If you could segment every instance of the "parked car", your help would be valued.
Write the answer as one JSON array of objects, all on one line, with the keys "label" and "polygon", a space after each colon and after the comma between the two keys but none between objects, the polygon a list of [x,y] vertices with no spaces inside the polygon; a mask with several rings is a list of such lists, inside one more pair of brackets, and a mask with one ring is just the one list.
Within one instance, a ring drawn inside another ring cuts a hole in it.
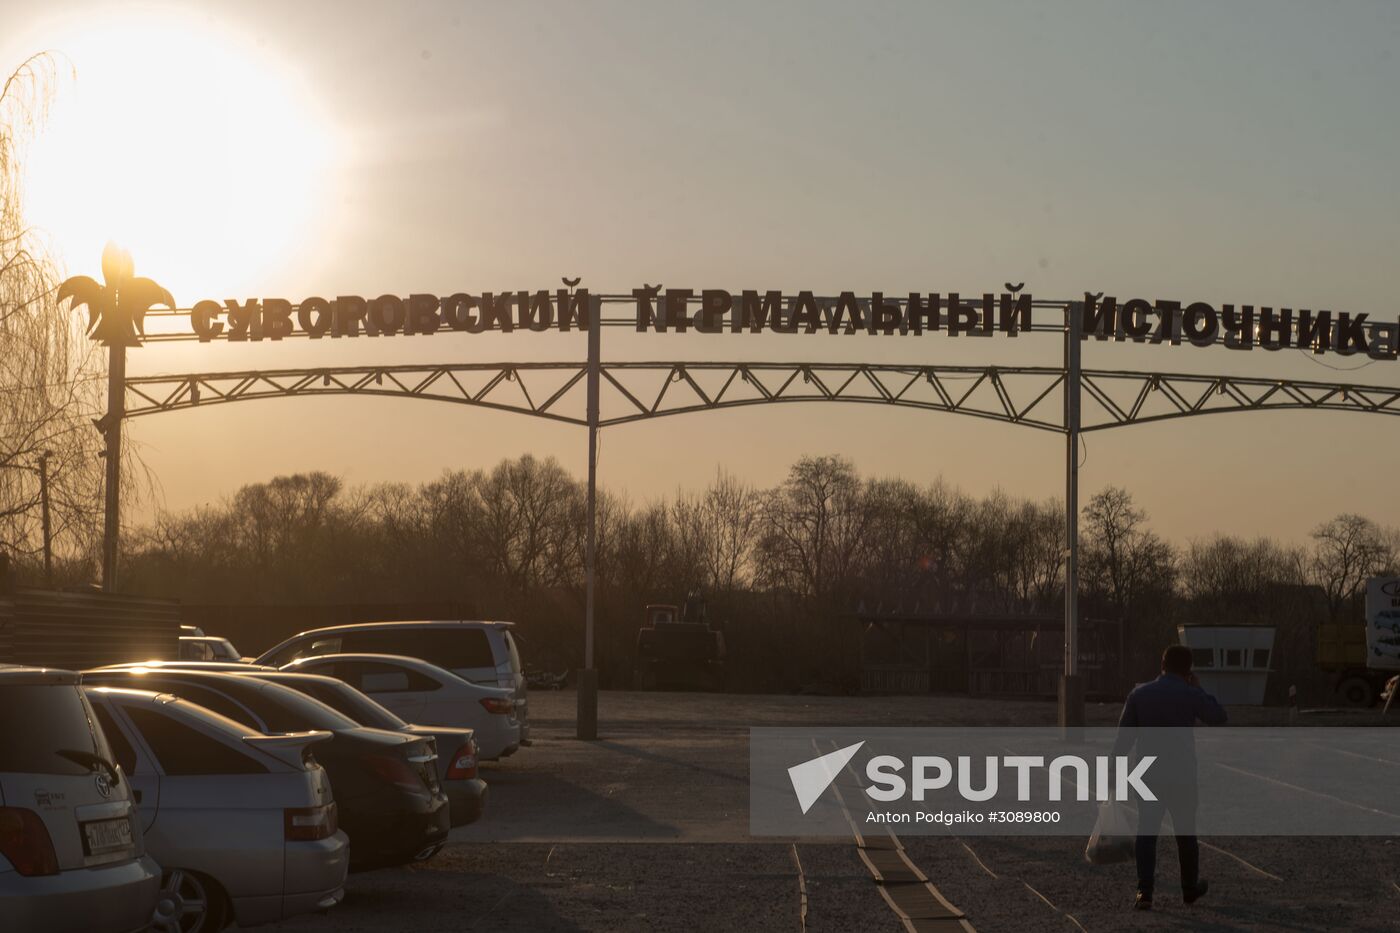
[{"label": "parked car", "polygon": [[0,928],[17,933],[121,933],[144,929],[152,918],[160,886],[160,869],[145,850],[128,779],[116,765],[110,747],[73,672],[0,665]]},{"label": "parked car", "polygon": [[180,660],[193,661],[242,662],[243,658],[231,642],[226,638],[215,636],[189,636],[183,635],[179,637],[178,656]]},{"label": "parked car", "polygon": [[348,866],[348,837],[339,830],[330,780],[312,754],[312,747],[333,738],[329,731],[311,731],[280,735],[249,735],[244,725],[170,694],[106,687],[86,687],[87,694],[116,759],[135,792],[147,850],[162,867],[162,884],[151,926],[159,933],[214,933],[234,920],[242,927],[332,907],[342,899]]},{"label": "parked car", "polygon": [[228,672],[129,669],[85,671],[85,684],[124,687],[174,694],[267,735],[320,729],[331,732],[334,738],[316,747],[315,756],[329,775],[337,806],[339,823],[351,840],[350,869],[355,870],[430,858],[443,846],[450,827],[449,805],[437,779],[435,742],[428,737],[363,727],[325,704],[282,685]]},{"label": "parked car", "polygon": [[248,675],[288,686],[324,703],[363,726],[434,737],[439,752],[438,765],[439,780],[448,798],[451,809],[451,827],[456,827],[477,821],[484,813],[488,789],[486,782],[479,777],[477,763],[479,754],[472,729],[447,726],[415,725],[407,723],[393,712],[347,683],[334,677],[309,674],[259,670]]},{"label": "parked car", "polygon": [[417,658],[377,654],[336,654],[301,658],[288,664],[283,670],[327,675],[343,681],[409,721],[470,728],[474,730],[477,748],[483,760],[493,760],[513,754],[519,748],[521,727],[514,711],[514,695],[510,689],[468,682],[454,673]]},{"label": "parked car", "polygon": [[[256,663],[282,667],[299,658],[316,655],[339,654],[388,654],[417,658],[449,671],[468,682],[510,689],[514,700],[512,715],[519,724],[519,745],[529,746],[528,691],[516,636],[512,633],[513,623],[496,621],[404,621],[367,623],[321,628],[303,632],[284,641],[256,659]],[[483,736],[477,734],[478,744],[483,744]]]}]

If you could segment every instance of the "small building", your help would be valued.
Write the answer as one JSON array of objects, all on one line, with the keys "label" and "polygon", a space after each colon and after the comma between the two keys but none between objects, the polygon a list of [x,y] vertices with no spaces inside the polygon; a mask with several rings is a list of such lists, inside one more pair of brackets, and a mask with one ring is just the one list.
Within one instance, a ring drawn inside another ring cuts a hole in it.
[{"label": "small building", "polygon": [[[854,618],[860,624],[860,679],[862,693],[907,694],[953,692],[980,695],[1055,697],[1063,670],[1064,624],[1063,617],[1022,615],[968,616],[891,613],[861,613]],[[1087,695],[1121,697],[1128,685],[1122,671],[1122,628],[1118,622],[1086,619],[1080,622],[1080,670]]]},{"label": "small building", "polygon": [[1269,625],[1231,625],[1185,624],[1178,626],[1179,642],[1192,650],[1192,667],[1204,689],[1225,705],[1263,705],[1273,651],[1275,628]]}]

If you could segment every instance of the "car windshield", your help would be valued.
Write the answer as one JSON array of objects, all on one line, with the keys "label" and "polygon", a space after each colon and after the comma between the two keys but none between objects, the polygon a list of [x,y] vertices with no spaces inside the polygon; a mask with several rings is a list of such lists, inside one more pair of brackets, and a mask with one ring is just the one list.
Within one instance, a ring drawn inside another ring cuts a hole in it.
[{"label": "car windshield", "polygon": [[81,775],[93,770],[84,756],[96,756],[111,762],[111,753],[79,688],[72,685],[34,684],[0,685],[0,772]]},{"label": "car windshield", "polygon": [[347,684],[318,681],[287,682],[277,681],[300,691],[325,704],[362,725],[368,727],[396,731],[402,731],[408,724],[391,711]]},{"label": "car windshield", "polygon": [[[107,685],[130,686],[170,693],[202,705],[213,705],[220,714],[232,714],[234,703],[245,708],[260,720],[271,733],[294,732],[318,729],[336,731],[356,728],[358,724],[325,704],[286,687],[241,675],[217,673],[205,677],[193,672],[170,671],[139,674],[125,678],[89,676],[88,681]],[[221,693],[225,699],[215,703]],[[128,672],[111,672],[116,676]],[[234,720],[242,724],[242,717]],[[253,721],[243,725],[254,726]],[[228,703],[230,709],[221,708]]]}]

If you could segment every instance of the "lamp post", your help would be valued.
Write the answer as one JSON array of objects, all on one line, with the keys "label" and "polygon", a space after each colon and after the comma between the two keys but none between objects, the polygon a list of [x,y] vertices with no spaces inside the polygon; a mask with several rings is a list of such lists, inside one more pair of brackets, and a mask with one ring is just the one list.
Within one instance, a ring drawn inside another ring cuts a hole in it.
[{"label": "lamp post", "polygon": [[1078,581],[1078,481],[1080,426],[1080,355],[1083,305],[1073,302],[1066,304],[1064,332],[1064,428],[1066,443],[1066,532],[1064,669],[1058,692],[1058,723],[1064,739],[1079,740],[1084,724],[1084,687],[1078,668],[1079,642]]},{"label": "lamp post", "polygon": [[108,405],[106,413],[98,424],[104,435],[105,480],[104,485],[104,523],[102,589],[107,592],[115,592],[117,584],[117,567],[120,526],[120,497],[122,422],[124,415],[125,346],[113,344],[109,348],[108,377]]},{"label": "lamp post", "polygon": [[586,414],[588,425],[585,560],[585,664],[577,679],[576,737],[581,740],[597,740],[598,673],[595,667],[594,652],[594,621],[596,578],[596,497],[597,443],[600,417],[599,404],[601,304],[593,304],[590,297],[588,324],[586,390]]}]

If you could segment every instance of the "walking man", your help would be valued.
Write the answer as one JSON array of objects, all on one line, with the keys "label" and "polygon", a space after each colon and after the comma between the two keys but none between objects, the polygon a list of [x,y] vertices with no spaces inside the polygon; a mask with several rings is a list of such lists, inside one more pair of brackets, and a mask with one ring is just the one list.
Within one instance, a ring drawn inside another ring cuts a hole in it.
[{"label": "walking man", "polygon": [[1139,823],[1135,846],[1138,881],[1135,909],[1150,910],[1153,896],[1158,833],[1166,813],[1170,812],[1177,845],[1184,903],[1192,904],[1208,891],[1208,882],[1198,877],[1199,849],[1195,831],[1198,792],[1193,728],[1198,721],[1210,726],[1224,725],[1228,717],[1223,707],[1201,688],[1193,671],[1191,649],[1176,644],[1164,650],[1159,678],[1135,687],[1126,698],[1112,755],[1126,755],[1135,744],[1138,757],[1157,756],[1153,766],[1158,775],[1149,777],[1149,786],[1157,800],[1138,802]]}]

